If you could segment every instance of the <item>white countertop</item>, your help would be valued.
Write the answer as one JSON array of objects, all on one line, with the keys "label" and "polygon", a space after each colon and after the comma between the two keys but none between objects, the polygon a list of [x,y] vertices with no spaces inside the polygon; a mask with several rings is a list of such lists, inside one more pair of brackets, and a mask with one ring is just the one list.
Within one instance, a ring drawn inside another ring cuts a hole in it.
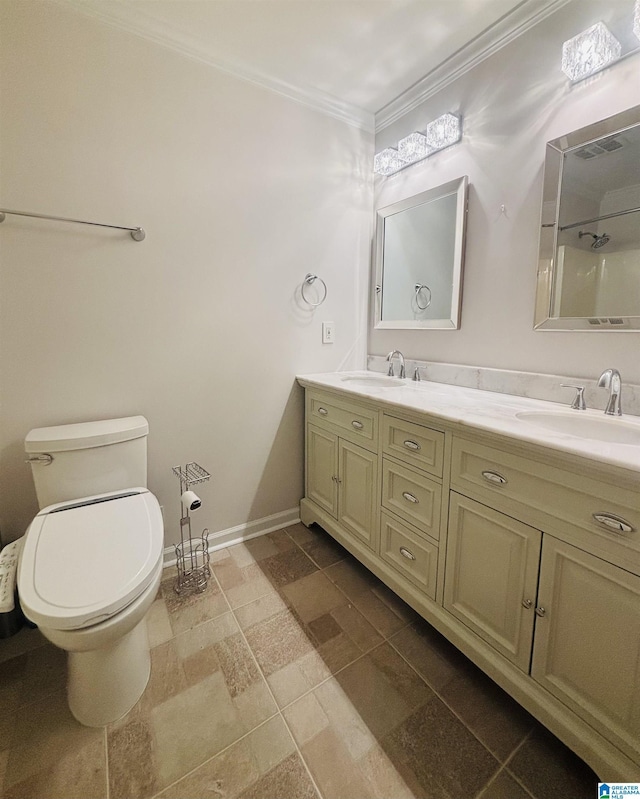
[{"label": "white countertop", "polygon": [[483,430],[616,466],[640,472],[640,444],[613,443],[551,431],[519,418],[518,413],[535,411],[556,414],[578,415],[586,419],[591,417],[634,435],[640,435],[640,418],[633,416],[611,417],[598,410],[572,411],[569,406],[546,401],[427,381],[415,382],[407,378],[399,385],[388,387],[362,385],[347,379],[362,376],[385,377],[376,372],[355,371],[304,375],[296,376],[301,386],[340,391],[362,399],[370,399],[389,408],[429,414],[433,418]]}]

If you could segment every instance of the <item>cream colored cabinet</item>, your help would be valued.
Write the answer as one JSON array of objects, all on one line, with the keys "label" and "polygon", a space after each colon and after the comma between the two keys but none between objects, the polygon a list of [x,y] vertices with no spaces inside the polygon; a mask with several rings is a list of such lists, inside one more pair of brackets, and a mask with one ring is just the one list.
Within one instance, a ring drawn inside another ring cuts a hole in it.
[{"label": "cream colored cabinet", "polygon": [[306,459],[306,496],[324,510],[336,518],[338,494],[337,490],[338,462],[338,438],[335,434],[318,428],[312,425],[308,425],[307,430]]},{"label": "cream colored cabinet", "polygon": [[445,578],[444,607],[523,671],[529,670],[534,623],[534,614],[542,534],[537,530],[451,491],[449,526]]},{"label": "cream colored cabinet", "polygon": [[536,614],[536,626],[532,668],[532,677],[566,705],[630,756],[637,758],[640,750],[640,577],[550,536],[544,536]]},{"label": "cream colored cabinet", "polygon": [[422,425],[384,413],[381,425],[382,476],[381,483],[380,556],[394,571],[417,587],[431,600],[436,600],[438,574],[440,529],[442,514],[442,482],[444,455],[444,433]]},{"label": "cream colored cabinet", "polygon": [[362,448],[340,439],[338,446],[338,471],[337,475],[338,493],[338,508],[337,519],[344,529],[372,549],[376,550],[376,526],[378,501],[377,494],[377,456]]},{"label": "cream colored cabinet", "polygon": [[366,407],[322,394],[311,393],[307,400],[306,461],[305,497],[336,520],[344,533],[370,548],[375,549],[377,545],[378,475],[377,436],[377,413]]},{"label": "cream colored cabinet", "polygon": [[361,403],[351,394],[309,387],[306,392],[306,481],[299,514],[306,525],[317,522],[584,759],[606,780],[640,780],[640,482],[634,472],[494,436],[465,425],[421,416],[395,400],[380,404],[371,396]]},{"label": "cream colored cabinet", "polygon": [[373,548],[375,544],[377,498],[376,494],[377,478],[377,459],[376,455],[331,433],[309,425],[307,433],[307,465],[306,496],[334,517],[349,533],[368,546]]}]

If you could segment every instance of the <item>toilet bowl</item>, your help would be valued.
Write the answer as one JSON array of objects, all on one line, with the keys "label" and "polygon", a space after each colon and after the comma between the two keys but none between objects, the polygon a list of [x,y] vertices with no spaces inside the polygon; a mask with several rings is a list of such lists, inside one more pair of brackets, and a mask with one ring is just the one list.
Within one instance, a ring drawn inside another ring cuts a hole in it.
[{"label": "toilet bowl", "polygon": [[103,726],[123,716],[135,705],[145,689],[150,674],[150,659],[144,616],[157,595],[163,567],[163,532],[162,515],[156,498],[145,488],[132,488],[50,505],[37,514],[26,533],[18,570],[18,586],[23,611],[49,641],[69,653],[67,690],[70,709],[79,722],[88,726]]}]

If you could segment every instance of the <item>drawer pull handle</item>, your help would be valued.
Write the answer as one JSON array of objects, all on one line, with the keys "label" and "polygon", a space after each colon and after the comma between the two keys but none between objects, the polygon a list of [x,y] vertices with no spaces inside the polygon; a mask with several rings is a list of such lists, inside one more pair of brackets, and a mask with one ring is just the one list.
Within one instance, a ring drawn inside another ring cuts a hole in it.
[{"label": "drawer pull handle", "polygon": [[409,560],[415,561],[416,559],[415,555],[409,550],[405,547],[400,547],[399,550],[402,556]]},{"label": "drawer pull handle", "polygon": [[323,407],[318,407],[317,411],[318,413],[319,414],[324,416],[328,415],[328,410]]},{"label": "drawer pull handle", "polygon": [[634,527],[631,524],[621,517],[605,512],[591,514],[597,523],[607,528],[607,530],[617,533],[631,533],[636,531]]},{"label": "drawer pull handle", "polygon": [[364,428],[364,426],[362,422],[355,420],[354,419],[351,423],[354,428],[358,430],[360,430]]},{"label": "drawer pull handle", "polygon": [[421,448],[420,444],[412,440],[406,440],[403,442],[404,446],[411,450],[415,451],[419,451]]},{"label": "drawer pull handle", "polygon": [[484,470],[486,471],[482,471],[482,475],[485,480],[493,484],[498,485],[503,485],[508,482],[507,478],[497,472],[489,470]]},{"label": "drawer pull handle", "polygon": [[412,494],[408,492],[403,492],[402,496],[408,501],[412,503],[419,504],[419,500]]}]

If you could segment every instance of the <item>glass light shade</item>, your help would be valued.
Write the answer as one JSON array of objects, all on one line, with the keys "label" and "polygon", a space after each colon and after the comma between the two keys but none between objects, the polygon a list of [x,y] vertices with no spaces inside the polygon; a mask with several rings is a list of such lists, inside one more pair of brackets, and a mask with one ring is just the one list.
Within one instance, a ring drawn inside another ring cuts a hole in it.
[{"label": "glass light shade", "polygon": [[399,154],[398,151],[392,148],[387,148],[374,156],[374,172],[385,176],[390,175],[398,171],[408,164]]},{"label": "glass light shade", "polygon": [[461,126],[459,118],[448,113],[443,115],[429,124],[426,129],[426,141],[433,151],[440,150],[453,144],[460,140],[461,136]]},{"label": "glass light shade", "polygon": [[398,154],[408,163],[413,163],[423,159],[431,153],[433,149],[429,144],[425,136],[417,132],[415,132],[402,139],[398,143]]},{"label": "glass light shade", "polygon": [[621,51],[621,45],[604,24],[600,22],[564,43],[562,54],[562,71],[574,82],[585,78],[619,58]]},{"label": "glass light shade", "polygon": [[636,37],[640,40],[640,0],[636,0],[634,11],[634,16],[633,31]]}]

